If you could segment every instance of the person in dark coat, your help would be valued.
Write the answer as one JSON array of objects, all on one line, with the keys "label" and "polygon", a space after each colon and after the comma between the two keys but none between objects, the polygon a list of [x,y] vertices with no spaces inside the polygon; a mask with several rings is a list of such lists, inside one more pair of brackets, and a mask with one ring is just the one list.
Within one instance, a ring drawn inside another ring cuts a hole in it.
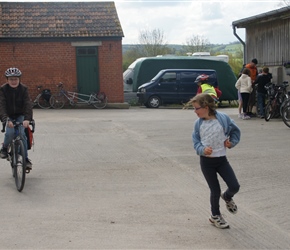
[{"label": "person in dark coat", "polygon": [[8,156],[7,148],[9,144],[13,139],[14,135],[14,126],[12,121],[23,122],[22,133],[24,142],[26,161],[26,168],[31,170],[32,166],[32,162],[28,159],[27,146],[27,139],[24,132],[24,128],[28,127],[30,122],[32,119],[32,107],[28,89],[25,85],[21,83],[21,78],[22,72],[17,68],[8,68],[5,72],[7,83],[3,84],[0,89],[0,118],[2,123],[6,123],[6,133],[5,133],[3,145],[0,151],[0,158],[7,158]]}]

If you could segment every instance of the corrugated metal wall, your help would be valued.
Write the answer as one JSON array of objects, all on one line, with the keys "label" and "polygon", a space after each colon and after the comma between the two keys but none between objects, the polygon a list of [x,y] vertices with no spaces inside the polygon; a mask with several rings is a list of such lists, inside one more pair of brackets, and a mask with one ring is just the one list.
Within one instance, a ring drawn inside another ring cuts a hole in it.
[{"label": "corrugated metal wall", "polygon": [[285,69],[283,66],[284,62],[290,61],[290,18],[284,19],[273,20],[270,22],[258,22],[250,25],[246,27],[246,64],[254,58],[257,58],[259,68],[266,66],[270,67],[270,71],[273,75],[273,83],[280,83],[283,81],[289,81],[290,77],[286,75]]},{"label": "corrugated metal wall", "polygon": [[282,66],[285,61],[290,61],[290,42],[289,38],[290,30],[290,19],[283,19],[281,20],[276,20],[271,22],[263,23],[252,24],[251,26],[246,27],[246,42],[247,46],[246,51],[246,56],[248,62],[253,58],[257,58],[259,62],[259,65],[276,66]]}]

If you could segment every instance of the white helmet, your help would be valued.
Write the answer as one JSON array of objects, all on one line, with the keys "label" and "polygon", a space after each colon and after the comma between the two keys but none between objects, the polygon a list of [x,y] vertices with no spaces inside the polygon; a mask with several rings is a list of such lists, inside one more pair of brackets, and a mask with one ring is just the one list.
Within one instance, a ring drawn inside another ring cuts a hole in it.
[{"label": "white helmet", "polygon": [[23,74],[22,73],[18,68],[8,68],[5,72],[5,76],[8,77],[19,77]]}]

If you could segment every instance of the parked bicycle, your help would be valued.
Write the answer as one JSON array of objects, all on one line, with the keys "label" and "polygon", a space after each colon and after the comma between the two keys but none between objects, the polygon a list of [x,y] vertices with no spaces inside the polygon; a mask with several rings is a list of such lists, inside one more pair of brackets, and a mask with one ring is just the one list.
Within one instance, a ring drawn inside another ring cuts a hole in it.
[{"label": "parked bicycle", "polygon": [[[23,126],[22,122],[19,122],[13,121],[14,127],[14,137],[12,141],[8,146],[8,156],[7,160],[10,162],[12,169],[12,174],[15,179],[16,189],[20,192],[23,190],[25,182],[26,177],[26,173],[29,173],[26,168],[26,161],[24,144],[24,140],[21,127]],[[33,120],[32,122],[31,120],[30,125],[32,125],[32,132],[34,132],[35,128],[35,124]],[[1,132],[3,133],[5,132],[6,122],[1,125],[3,126]]]},{"label": "parked bicycle", "polygon": [[60,82],[57,86],[59,90],[59,93],[52,95],[50,99],[50,104],[53,108],[58,109],[59,109],[63,108],[66,102],[68,101],[71,106],[73,106],[77,104],[83,104],[92,105],[96,108],[101,109],[106,107],[108,101],[106,96],[104,92],[101,92],[97,94],[96,93],[92,93],[89,95],[76,92],[68,91],[64,89],[64,84]]},{"label": "parked bicycle", "polygon": [[283,108],[282,113],[282,119],[285,125],[289,127],[290,129],[290,102],[287,102]]},{"label": "parked bicycle", "polygon": [[33,102],[33,106],[34,108],[37,104],[40,108],[44,109],[48,109],[52,106],[50,105],[51,91],[49,89],[45,89],[41,91],[42,87],[43,86],[37,86],[39,93]]},{"label": "parked bicycle", "polygon": [[268,101],[265,107],[265,120],[268,121],[273,118],[282,116],[282,112],[284,105],[285,107],[286,102],[289,98],[289,96],[286,89],[288,85],[288,82],[283,82],[282,84],[278,85],[274,84],[266,85],[265,87],[267,90]]}]

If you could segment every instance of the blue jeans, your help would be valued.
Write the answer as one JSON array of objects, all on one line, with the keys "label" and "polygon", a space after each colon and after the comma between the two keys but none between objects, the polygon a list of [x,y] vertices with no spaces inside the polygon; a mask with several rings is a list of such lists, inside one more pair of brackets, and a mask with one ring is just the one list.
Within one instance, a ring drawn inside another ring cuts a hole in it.
[{"label": "blue jeans", "polygon": [[265,103],[266,95],[267,94],[261,93],[257,93],[257,99],[258,109],[258,113],[260,116],[264,116]]},{"label": "blue jeans", "polygon": [[220,215],[219,202],[220,201],[221,189],[217,174],[219,174],[226,183],[228,188],[225,192],[225,199],[230,200],[239,190],[240,186],[233,170],[226,157],[227,156],[219,157],[213,157],[213,158],[201,156],[200,159],[200,163],[202,172],[207,182],[210,189],[210,197],[211,211],[213,216]]},{"label": "blue jeans", "polygon": [[[6,128],[6,132],[5,133],[3,146],[7,148],[10,142],[13,140],[14,136],[14,128],[9,128],[8,125],[7,127],[8,123],[7,121]],[[21,130],[21,132],[24,144],[25,157],[28,158],[27,145],[27,139],[24,131],[24,127],[22,126],[18,128],[22,129]],[[24,118],[24,116],[19,116],[14,120],[17,122],[23,122]]]}]

